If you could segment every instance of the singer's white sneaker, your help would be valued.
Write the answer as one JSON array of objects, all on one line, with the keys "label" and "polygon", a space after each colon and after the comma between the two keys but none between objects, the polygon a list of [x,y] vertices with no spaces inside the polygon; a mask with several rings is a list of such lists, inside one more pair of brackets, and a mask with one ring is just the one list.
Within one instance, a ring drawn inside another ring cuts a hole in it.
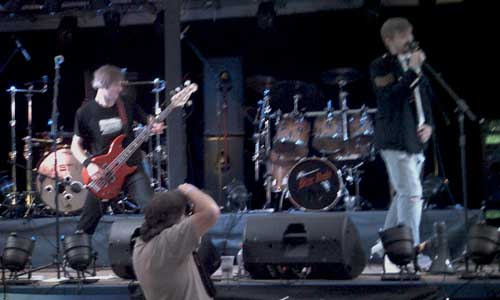
[{"label": "singer's white sneaker", "polygon": [[371,247],[370,256],[370,258],[372,258],[376,256],[381,257],[383,256],[384,252],[384,250],[382,242],[379,239],[375,245]]},{"label": "singer's white sneaker", "polygon": [[400,273],[400,268],[396,265],[391,262],[387,255],[384,258],[384,263],[385,273],[388,274]]}]

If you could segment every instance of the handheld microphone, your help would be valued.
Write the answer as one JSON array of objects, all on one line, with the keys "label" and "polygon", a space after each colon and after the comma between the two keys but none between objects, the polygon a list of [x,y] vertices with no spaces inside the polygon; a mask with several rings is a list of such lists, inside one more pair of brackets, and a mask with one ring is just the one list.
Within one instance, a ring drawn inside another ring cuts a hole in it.
[{"label": "handheld microphone", "polygon": [[412,52],[420,50],[420,47],[419,42],[415,41],[411,41],[406,44],[408,50]]},{"label": "handheld microphone", "polygon": [[55,64],[58,65],[62,64],[64,61],[64,56],[62,55],[57,55],[59,56],[55,56],[54,59]]},{"label": "handheld microphone", "polygon": [[31,57],[27,51],[22,45],[20,41],[16,38],[14,39],[16,46],[16,48],[20,50],[23,56],[26,61],[30,61],[31,59]]}]

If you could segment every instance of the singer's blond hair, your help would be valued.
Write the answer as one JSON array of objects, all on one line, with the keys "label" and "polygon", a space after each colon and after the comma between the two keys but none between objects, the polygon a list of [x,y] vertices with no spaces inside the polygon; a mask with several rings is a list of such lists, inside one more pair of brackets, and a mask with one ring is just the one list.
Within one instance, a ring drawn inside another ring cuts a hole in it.
[{"label": "singer's blond hair", "polygon": [[111,84],[123,81],[124,79],[124,75],[122,71],[119,67],[112,65],[107,64],[102,66],[95,71],[93,75],[92,87],[95,89],[104,88],[108,88]]},{"label": "singer's blond hair", "polygon": [[382,40],[388,39],[392,39],[395,35],[399,33],[403,33],[413,29],[413,28],[412,24],[405,18],[398,17],[394,18],[389,18],[389,19],[385,21],[380,30],[380,32]]}]

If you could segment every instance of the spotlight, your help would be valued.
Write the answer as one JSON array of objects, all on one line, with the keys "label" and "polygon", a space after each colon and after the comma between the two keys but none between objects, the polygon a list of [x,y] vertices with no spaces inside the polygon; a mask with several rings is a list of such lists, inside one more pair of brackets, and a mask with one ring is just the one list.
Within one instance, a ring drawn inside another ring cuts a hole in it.
[{"label": "spotlight", "polygon": [[104,23],[106,27],[114,29],[119,27],[120,26],[121,16],[119,12],[113,9],[112,9],[105,11],[103,15]]},{"label": "spotlight", "polygon": [[471,260],[476,264],[476,271],[480,268],[485,265],[491,264],[498,252],[498,240],[499,240],[497,227],[492,226],[484,224],[474,224],[470,229],[468,235],[467,248],[468,246],[468,255]]},{"label": "spotlight", "polygon": [[[62,236],[62,240],[64,252],[64,256],[63,269],[66,277],[70,278],[70,282],[89,283],[96,282],[98,279],[90,280],[85,278],[86,273],[92,276],[96,276],[95,262],[97,258],[97,253],[92,253],[91,240],[91,236],[83,233],[78,233],[67,237]],[[77,272],[77,277],[75,278],[71,276],[66,268],[68,265]],[[87,269],[91,263],[93,266],[93,271],[88,273]]]},{"label": "spotlight", "polygon": [[62,0],[46,0],[45,3],[44,7],[47,12],[48,13],[53,15],[61,10]]},{"label": "spotlight", "polygon": [[[3,251],[1,259],[2,265],[2,277],[5,281],[5,269],[10,270],[9,279],[18,279],[20,275],[28,274],[28,278],[31,278],[31,272],[32,266],[31,262],[32,254],[35,244],[35,238],[26,238],[18,236],[14,231],[8,237]],[[26,268],[26,265],[28,265],[28,272],[18,273]]]},{"label": "spotlight", "polygon": [[[411,228],[405,225],[401,224],[399,225],[379,232],[379,235],[384,248],[385,254],[383,254],[388,256],[389,260],[400,268],[400,273],[396,277],[386,275],[386,271],[384,266],[382,280],[415,280],[420,278],[416,274],[418,267],[416,263],[416,253],[412,236]],[[413,261],[414,265],[414,273],[409,273],[408,264]]]},{"label": "spotlight", "polygon": [[21,0],[8,0],[3,6],[5,10],[11,13],[15,13],[21,10],[21,9],[23,5],[23,1]]},{"label": "spotlight", "polygon": [[225,193],[225,210],[232,212],[245,211],[247,210],[247,204],[250,198],[251,197],[243,183],[239,181],[233,180],[230,184],[226,185],[223,189]]},{"label": "spotlight", "polygon": [[61,18],[59,25],[57,29],[57,33],[58,43],[61,45],[71,45],[75,39],[75,36],[77,32],[78,28],[78,21],[77,17],[73,16],[65,16]]},{"label": "spotlight", "polygon": [[111,5],[111,1],[109,0],[90,0],[90,8],[93,9],[100,11],[110,6]]},{"label": "spotlight", "polygon": [[276,16],[275,5],[273,1],[263,1],[259,3],[256,18],[257,16],[257,23],[258,27],[264,30],[270,30],[274,28],[274,25]]}]

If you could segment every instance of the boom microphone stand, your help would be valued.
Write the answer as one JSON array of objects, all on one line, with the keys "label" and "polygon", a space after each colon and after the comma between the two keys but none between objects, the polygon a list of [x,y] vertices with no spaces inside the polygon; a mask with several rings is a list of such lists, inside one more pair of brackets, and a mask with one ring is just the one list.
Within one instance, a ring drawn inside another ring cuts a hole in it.
[{"label": "boom microphone stand", "polygon": [[[464,121],[466,115],[470,122],[481,124],[485,119],[480,119],[472,112],[464,99],[460,98],[452,88],[447,84],[439,73],[428,63],[424,62],[423,67],[439,84],[454,101],[456,106],[454,111],[457,113],[457,118],[459,126],[459,138],[460,158],[461,171],[462,193],[464,208],[464,220],[465,232],[468,233],[468,208],[467,185],[466,156],[466,138]],[[468,264],[466,264],[466,272],[468,272]],[[466,256],[468,251],[466,247]]]},{"label": "boom microphone stand", "polygon": [[58,194],[60,182],[59,182],[57,158],[57,146],[58,124],[59,111],[58,110],[57,101],[59,93],[60,70],[60,66],[64,61],[64,57],[61,55],[57,55],[59,56],[54,57],[54,67],[55,71],[53,91],[52,111],[51,118],[51,134],[52,141],[51,150],[54,154],[54,199],[56,214],[56,252],[54,262],[56,266],[57,270],[57,278],[60,278],[61,257],[60,252],[60,244],[59,240],[60,234],[59,206]]}]

